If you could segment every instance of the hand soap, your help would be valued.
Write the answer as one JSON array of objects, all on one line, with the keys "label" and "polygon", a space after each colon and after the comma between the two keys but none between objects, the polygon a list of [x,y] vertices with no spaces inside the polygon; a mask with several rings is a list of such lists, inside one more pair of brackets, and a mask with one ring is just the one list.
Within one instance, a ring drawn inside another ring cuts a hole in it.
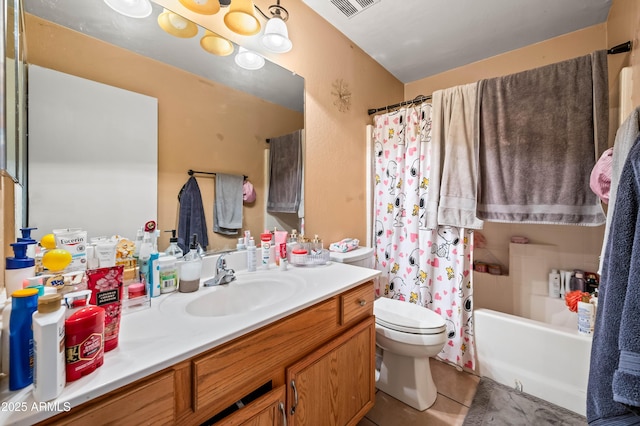
[{"label": "hand soap", "polygon": [[184,261],[181,263],[179,273],[180,277],[179,288],[178,286],[179,292],[193,292],[199,290],[200,279],[202,267],[202,260],[198,252],[197,234],[193,234],[191,239],[190,250],[184,257]]}]

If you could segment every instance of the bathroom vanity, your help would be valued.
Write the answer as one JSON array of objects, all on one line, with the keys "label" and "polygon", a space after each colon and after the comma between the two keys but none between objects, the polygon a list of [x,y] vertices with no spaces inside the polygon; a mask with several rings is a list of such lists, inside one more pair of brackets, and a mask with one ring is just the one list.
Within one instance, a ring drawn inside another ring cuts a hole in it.
[{"label": "bathroom vanity", "polygon": [[[356,424],[374,404],[375,330],[373,311],[374,291],[372,279],[378,275],[378,271],[341,264],[331,264],[317,268],[292,268],[285,272],[271,270],[254,273],[238,273],[237,281],[223,287],[205,288],[190,294],[175,293],[152,300],[152,308],[123,316],[119,347],[105,355],[105,364],[94,373],[68,385],[61,397],[51,403],[59,404],[62,412],[37,410],[3,413],[0,421],[30,424],[40,421],[44,424],[200,424],[204,423],[274,425],[332,424],[339,425]],[[12,401],[24,400],[29,408],[33,403],[30,386],[23,391],[0,394]],[[245,299],[249,302],[226,313],[212,306],[234,306],[236,299]],[[260,284],[274,287],[276,295],[269,295]],[[254,289],[262,292],[252,303]],[[64,403],[72,408],[64,412]]]}]

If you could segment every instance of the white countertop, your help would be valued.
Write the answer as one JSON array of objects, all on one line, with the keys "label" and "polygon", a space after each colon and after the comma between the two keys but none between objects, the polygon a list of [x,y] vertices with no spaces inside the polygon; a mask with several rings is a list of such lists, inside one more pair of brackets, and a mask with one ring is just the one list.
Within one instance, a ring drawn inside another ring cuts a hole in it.
[{"label": "white countertop", "polygon": [[[43,405],[34,402],[32,395],[32,385],[15,392],[8,391],[8,381],[5,377],[0,383],[0,424],[33,424],[133,382],[301,310],[365,282],[379,275],[378,271],[329,261],[328,265],[309,267],[289,267],[287,271],[279,271],[273,263],[270,270],[259,270],[255,272],[237,271],[235,281],[220,287],[202,287],[194,293],[171,293],[152,299],[150,308],[122,315],[118,347],[105,354],[103,365],[94,372],[74,382],[68,383],[60,397]],[[233,286],[251,286],[263,277],[266,283],[280,280],[288,283],[285,294],[276,294],[275,299],[282,299],[249,311],[218,317],[195,316],[186,312],[186,305],[205,296],[213,302],[225,303],[225,292]],[[211,266],[207,265],[203,267],[203,273],[212,271]]]}]

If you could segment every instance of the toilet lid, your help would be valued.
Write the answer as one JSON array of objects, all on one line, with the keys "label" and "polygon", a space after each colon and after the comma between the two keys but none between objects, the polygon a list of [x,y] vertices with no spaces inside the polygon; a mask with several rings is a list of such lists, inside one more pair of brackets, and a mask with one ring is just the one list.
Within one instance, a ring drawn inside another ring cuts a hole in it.
[{"label": "toilet lid", "polygon": [[382,326],[398,331],[416,334],[436,334],[444,332],[446,329],[445,321],[441,316],[431,310],[415,304],[387,298],[381,297],[374,302],[374,313],[377,323]]}]

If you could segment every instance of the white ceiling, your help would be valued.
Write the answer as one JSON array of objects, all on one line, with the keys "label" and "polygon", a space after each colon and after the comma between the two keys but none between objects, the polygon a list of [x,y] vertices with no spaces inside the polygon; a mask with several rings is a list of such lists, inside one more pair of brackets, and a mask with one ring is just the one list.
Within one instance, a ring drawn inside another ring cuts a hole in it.
[{"label": "white ceiling", "polygon": [[[301,0],[350,39],[403,83],[409,83],[454,68],[606,21],[612,0]],[[348,19],[333,3],[353,3],[361,11],[360,4],[373,4]],[[287,2],[296,0],[283,0],[282,5],[286,7]]]}]

